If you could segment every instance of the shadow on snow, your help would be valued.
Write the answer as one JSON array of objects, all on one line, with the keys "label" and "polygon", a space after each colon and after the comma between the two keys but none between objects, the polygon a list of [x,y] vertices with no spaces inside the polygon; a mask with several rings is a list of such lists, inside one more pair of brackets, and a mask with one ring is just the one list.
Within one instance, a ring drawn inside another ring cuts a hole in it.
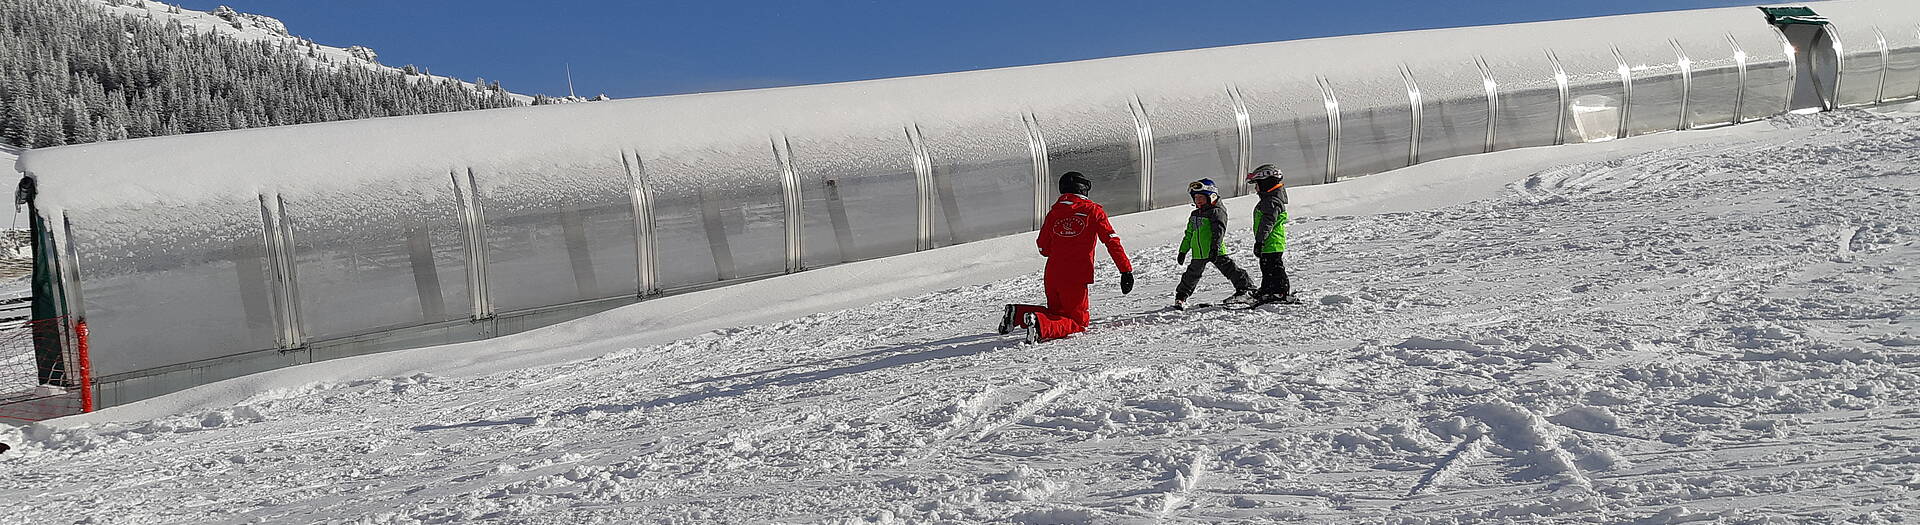
[{"label": "shadow on snow", "polygon": [[[757,377],[757,379],[721,388],[710,386],[695,391],[633,404],[590,404],[540,415],[440,425],[418,425],[411,430],[424,432],[450,429],[539,424],[544,419],[586,415],[592,413],[617,414],[656,407],[740,396],[767,387],[791,386],[824,381],[846,376],[946,359],[980,354],[1014,344],[1000,340],[1007,337],[995,334],[980,334],[878,349],[859,354],[819,360],[758,371],[701,379],[679,383],[674,386],[706,385]],[[808,370],[821,366],[832,366],[824,369]]]}]

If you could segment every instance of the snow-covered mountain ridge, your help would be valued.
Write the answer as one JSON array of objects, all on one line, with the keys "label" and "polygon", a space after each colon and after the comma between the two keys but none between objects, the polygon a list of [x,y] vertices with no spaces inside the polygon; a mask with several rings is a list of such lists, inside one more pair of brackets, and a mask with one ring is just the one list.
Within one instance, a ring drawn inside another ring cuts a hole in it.
[{"label": "snow-covered mountain ridge", "polygon": [[[179,22],[183,27],[198,33],[213,33],[243,41],[262,41],[271,43],[296,45],[311,51],[307,57],[313,65],[330,68],[363,67],[407,73],[410,80],[417,82],[433,80],[450,79],[464,83],[477,91],[489,87],[456,78],[434,75],[410,66],[395,67],[380,63],[376,51],[367,46],[353,45],[338,47],[321,44],[291,33],[284,22],[269,16],[239,12],[227,6],[220,6],[211,12],[196,11],[158,1],[138,0],[81,0],[94,4],[111,13],[133,15],[162,24],[170,20]],[[506,91],[510,97],[522,103],[532,103],[535,97]]]},{"label": "snow-covered mountain ridge", "polygon": [[83,0],[11,0],[0,4],[0,83],[9,87],[0,91],[0,142],[34,148],[296,124],[520,106],[527,104],[493,83],[483,86],[447,78],[414,75],[372,63],[370,50],[352,58],[352,49],[326,48],[281,33],[278,23],[222,11],[226,16],[180,10],[150,2]]}]

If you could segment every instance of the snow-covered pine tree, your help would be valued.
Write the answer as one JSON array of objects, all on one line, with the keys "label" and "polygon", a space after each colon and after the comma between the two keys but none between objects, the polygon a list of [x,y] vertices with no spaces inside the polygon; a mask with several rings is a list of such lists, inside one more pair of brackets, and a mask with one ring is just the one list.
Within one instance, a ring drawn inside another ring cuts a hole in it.
[{"label": "snow-covered pine tree", "polygon": [[[310,40],[292,46],[266,41],[242,41],[218,34],[190,31],[170,16],[163,23],[146,16],[109,13],[104,4],[69,0],[8,0],[0,3],[0,141],[20,146],[35,147],[239,128],[524,105],[495,84],[481,83],[482,89],[455,81],[408,82],[406,71],[345,65],[319,65],[301,53],[327,59]],[[179,13],[179,6],[167,6],[167,11]]]}]

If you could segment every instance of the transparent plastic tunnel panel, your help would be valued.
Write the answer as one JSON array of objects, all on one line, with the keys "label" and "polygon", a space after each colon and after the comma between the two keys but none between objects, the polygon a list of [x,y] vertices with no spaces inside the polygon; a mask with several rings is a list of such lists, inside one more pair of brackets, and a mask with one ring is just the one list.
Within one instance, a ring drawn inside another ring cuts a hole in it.
[{"label": "transparent plastic tunnel panel", "polygon": [[1499,55],[1484,56],[1496,85],[1497,99],[1497,111],[1494,146],[1496,150],[1553,145],[1559,136],[1560,115],[1563,110],[1560,91],[1553,62],[1545,50],[1529,47]]},{"label": "transparent plastic tunnel panel", "polygon": [[1224,196],[1238,196],[1243,174],[1239,174],[1239,143],[1237,122],[1231,100],[1224,89],[1210,91],[1201,90],[1182,96],[1155,94],[1142,96],[1142,105],[1152,124],[1154,135],[1153,181],[1150,196],[1152,207],[1159,208],[1181,205],[1190,201],[1187,191],[1188,182],[1203,178],[1212,178]]},{"label": "transparent plastic tunnel panel", "polygon": [[1682,107],[1686,97],[1686,93],[1677,50],[1669,41],[1661,39],[1643,41],[1625,41],[1616,46],[1631,75],[1632,88],[1627,131],[1629,136],[1676,130],[1680,128]]},{"label": "transparent plastic tunnel panel", "polygon": [[[973,120],[924,122],[919,125],[931,161],[935,188],[934,229],[936,245],[963,243],[1033,230],[1035,191],[1033,164],[1025,126],[1017,110],[984,113]],[[1043,188],[1050,193],[1054,187],[1050,180]]]},{"label": "transparent plastic tunnel panel", "polygon": [[474,314],[470,300],[465,232],[451,174],[437,173],[421,177],[429,183],[398,186],[363,186],[318,194],[285,196],[286,220],[292,225],[301,313],[309,338],[319,339],[364,333],[387,328],[468,318]]},{"label": "transparent plastic tunnel panel", "polygon": [[[71,238],[82,257],[78,262],[91,344],[102,350],[92,359],[95,378],[277,346],[269,283],[273,275],[266,260],[260,206],[257,200],[200,201],[192,207],[161,206],[71,213]],[[108,254],[139,254],[135,257],[112,256]]]},{"label": "transparent plastic tunnel panel", "polygon": [[785,269],[785,213],[781,173],[770,140],[741,139],[707,148],[676,149],[663,155],[644,157],[644,172],[653,194],[658,276],[662,288],[669,289],[706,284],[720,280],[780,273]]},{"label": "transparent plastic tunnel panel", "polygon": [[1142,211],[1141,173],[1139,169],[1141,156],[1135,124],[1126,99],[1106,98],[1104,102],[1066,107],[1041,112],[1037,115],[1047,146],[1049,173],[1048,189],[1053,189],[1060,174],[1076,170],[1091,180],[1093,188],[1089,197],[1103,206],[1110,216]]},{"label": "transparent plastic tunnel panel", "polygon": [[912,147],[905,129],[873,124],[848,135],[827,136],[798,133],[790,137],[792,161],[799,176],[803,215],[804,263],[809,268],[912,252],[917,248],[918,226],[918,182],[913,170]]},{"label": "transparent plastic tunnel panel", "polygon": [[1251,165],[1273,164],[1282,169],[1290,186],[1299,186],[1326,182],[1328,172],[1328,127],[1327,110],[1321,91],[1312,78],[1291,80],[1265,79],[1240,84],[1241,93],[1249,109],[1252,131]]},{"label": "transparent plastic tunnel panel", "polygon": [[1767,118],[1787,110],[1795,79],[1795,65],[1780,34],[1771,27],[1764,27],[1732,33],[1747,57],[1747,78],[1741,98],[1742,121],[1758,120]]},{"label": "transparent plastic tunnel panel", "polygon": [[496,310],[506,312],[638,293],[633,212],[628,192],[629,180],[617,150],[601,154],[577,153],[555,156],[556,161],[532,161],[474,168],[485,219],[489,297]]},{"label": "transparent plastic tunnel panel", "polygon": [[1407,84],[1396,68],[1379,68],[1347,76],[1329,77],[1328,81],[1339,100],[1342,120],[1336,177],[1353,177],[1383,172],[1408,166],[1410,159],[1413,117]]},{"label": "transparent plastic tunnel panel", "polygon": [[1843,107],[1876,103],[1879,97],[1881,82],[1881,72],[1884,66],[1879,41],[1872,24],[1856,22],[1851,24],[1837,24],[1827,26],[1829,33],[1841,42],[1841,54],[1839,65],[1839,80],[1836,93],[1836,104]]},{"label": "transparent plastic tunnel panel", "polygon": [[1691,88],[1688,95],[1686,120],[1689,127],[1702,127],[1733,123],[1736,118],[1736,102],[1742,88],[1736,56],[1736,51],[1730,38],[1709,36],[1699,38],[1689,38],[1679,40],[1691,66]]},{"label": "transparent plastic tunnel panel", "polygon": [[1905,24],[1889,24],[1880,27],[1888,40],[1889,50],[1884,97],[1888,100],[1897,100],[1910,98],[1920,95],[1920,26]]},{"label": "transparent plastic tunnel panel", "polygon": [[1422,97],[1422,119],[1419,147],[1419,158],[1422,162],[1482,152],[1486,149],[1486,130],[1489,116],[1485,82],[1478,66],[1469,56],[1450,60],[1410,64],[1409,68],[1420,89]]},{"label": "transparent plastic tunnel panel", "polygon": [[1565,137],[1566,143],[1594,142],[1614,139],[1619,136],[1621,120],[1626,110],[1626,95],[1620,72],[1620,64],[1607,44],[1588,43],[1564,49],[1556,53],[1568,77],[1569,88]]}]

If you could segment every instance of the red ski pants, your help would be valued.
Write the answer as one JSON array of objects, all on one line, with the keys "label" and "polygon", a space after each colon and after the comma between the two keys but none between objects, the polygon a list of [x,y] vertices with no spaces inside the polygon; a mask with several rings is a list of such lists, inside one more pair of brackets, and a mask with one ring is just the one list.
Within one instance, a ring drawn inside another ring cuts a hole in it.
[{"label": "red ski pants", "polygon": [[1088,283],[1081,282],[1067,283],[1049,281],[1044,285],[1048,304],[1044,306],[1034,305],[1015,305],[1015,324],[1024,327],[1025,313],[1035,313],[1040,334],[1043,339],[1057,339],[1084,331],[1090,320]]}]

